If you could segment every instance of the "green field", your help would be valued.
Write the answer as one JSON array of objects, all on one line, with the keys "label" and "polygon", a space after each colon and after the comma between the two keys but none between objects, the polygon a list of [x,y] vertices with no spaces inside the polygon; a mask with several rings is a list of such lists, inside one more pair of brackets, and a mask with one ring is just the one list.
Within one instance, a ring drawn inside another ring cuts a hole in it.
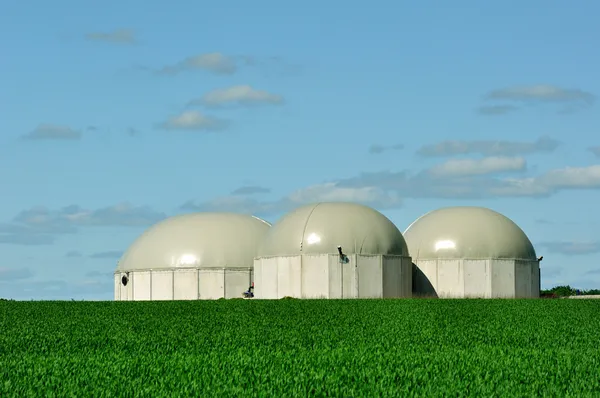
[{"label": "green field", "polygon": [[121,396],[346,396],[511,396],[600,397],[600,300],[416,300],[288,300],[270,301],[232,300],[177,302],[0,302],[0,396],[78,396],[82,397]]}]

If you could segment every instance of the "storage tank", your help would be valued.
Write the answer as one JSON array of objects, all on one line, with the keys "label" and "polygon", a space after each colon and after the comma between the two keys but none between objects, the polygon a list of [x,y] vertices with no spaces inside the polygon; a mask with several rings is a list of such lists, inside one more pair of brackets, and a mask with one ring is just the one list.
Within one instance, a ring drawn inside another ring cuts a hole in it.
[{"label": "storage tank", "polygon": [[376,210],[359,204],[339,203],[319,203],[303,206],[284,216],[268,230],[254,263],[255,298],[272,299],[287,297],[302,298],[368,298],[411,297],[412,263],[402,234],[392,222]]},{"label": "storage tank", "polygon": [[114,276],[115,290],[115,300],[185,300],[241,297],[242,292],[248,288],[252,281],[253,260],[258,246],[270,227],[269,223],[254,216],[229,213],[193,213],[168,218],[152,226],[133,243],[120,259]]},{"label": "storage tank", "polygon": [[518,225],[503,215],[487,208],[479,207],[449,207],[436,210],[423,215],[409,226],[404,233],[411,257],[415,265],[413,272],[413,295],[455,298],[518,298],[539,297],[540,287],[540,269],[535,250],[530,240]]}]

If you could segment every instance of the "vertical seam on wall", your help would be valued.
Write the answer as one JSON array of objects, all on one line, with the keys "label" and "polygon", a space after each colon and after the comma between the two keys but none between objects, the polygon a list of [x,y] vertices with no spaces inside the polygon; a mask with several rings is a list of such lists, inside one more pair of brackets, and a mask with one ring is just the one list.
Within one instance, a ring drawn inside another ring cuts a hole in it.
[{"label": "vertical seam on wall", "polygon": [[463,297],[466,296],[466,274],[464,264],[464,259],[460,259],[459,267],[460,271],[462,274],[462,295]]},{"label": "vertical seam on wall", "polygon": [[358,261],[358,257],[355,253],[354,255],[355,265],[355,293],[356,297],[354,298],[360,298],[359,283],[359,274],[358,265],[359,267]]},{"label": "vertical seam on wall", "polygon": [[[436,292],[438,292],[440,291],[439,286],[439,259],[435,259],[435,267],[436,275],[435,286],[434,288]],[[439,293],[438,296],[439,298]]]},{"label": "vertical seam on wall", "polygon": [[344,265],[342,261],[341,262],[338,255],[337,258],[338,261],[336,261],[340,264],[341,278],[341,287],[340,294],[342,300],[344,297]]},{"label": "vertical seam on wall", "polygon": [[385,279],[384,272],[383,259],[383,255],[380,256],[380,263],[381,279],[381,283],[382,289],[381,294],[382,298],[385,298]]},{"label": "vertical seam on wall", "polygon": [[517,298],[518,292],[517,283],[516,278],[517,280],[517,269],[516,260],[511,260],[513,270],[513,274],[511,280],[511,281],[513,285],[513,292],[511,292],[513,297],[516,298]]},{"label": "vertical seam on wall", "polygon": [[[304,262],[303,260],[304,258],[302,254],[300,256],[300,297],[298,298],[303,298],[304,292],[304,282],[303,284],[304,278],[304,271],[303,266],[304,268]],[[278,278],[279,276],[279,262],[277,262],[278,270]],[[277,297],[279,297],[279,294],[278,289],[277,292]],[[277,290],[279,287],[279,284],[277,283]]]},{"label": "vertical seam on wall", "polygon": [[150,300],[152,300],[153,294],[153,282],[152,284],[153,278],[153,270],[150,270]]},{"label": "vertical seam on wall", "polygon": [[541,268],[539,260],[537,263],[537,270],[538,286],[538,292],[537,296],[538,298],[541,294]]},{"label": "vertical seam on wall", "polygon": [[486,260],[486,273],[487,279],[486,284],[488,285],[486,289],[486,298],[492,298],[493,294],[493,289],[492,268],[492,264],[490,259]]},{"label": "vertical seam on wall", "polygon": [[131,295],[127,295],[131,297],[128,297],[128,299],[132,301],[134,300],[134,275],[132,272],[131,285]]}]

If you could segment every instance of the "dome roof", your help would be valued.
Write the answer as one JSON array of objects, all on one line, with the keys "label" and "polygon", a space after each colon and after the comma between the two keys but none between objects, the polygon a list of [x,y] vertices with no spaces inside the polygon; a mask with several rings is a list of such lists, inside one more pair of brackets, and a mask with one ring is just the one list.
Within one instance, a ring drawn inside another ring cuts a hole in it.
[{"label": "dome roof", "polygon": [[392,222],[382,214],[371,208],[362,205],[351,203],[317,203],[298,208],[281,218],[268,232],[259,250],[260,257],[306,254],[336,254],[338,244],[345,254],[371,254],[408,255],[408,250],[402,234]]},{"label": "dome roof", "polygon": [[143,269],[155,269],[180,267],[187,268],[236,268],[253,267],[253,260],[256,250],[262,239],[270,227],[269,223],[256,217],[247,215],[228,213],[193,213],[168,218],[152,226],[133,243],[120,259],[116,271],[127,271]]},{"label": "dome roof", "polygon": [[415,260],[420,259],[449,258],[498,258],[536,260],[536,253],[531,242],[521,228],[508,218],[501,214],[489,209],[480,207],[449,207],[436,210],[423,215],[410,225],[404,233],[411,257]]}]

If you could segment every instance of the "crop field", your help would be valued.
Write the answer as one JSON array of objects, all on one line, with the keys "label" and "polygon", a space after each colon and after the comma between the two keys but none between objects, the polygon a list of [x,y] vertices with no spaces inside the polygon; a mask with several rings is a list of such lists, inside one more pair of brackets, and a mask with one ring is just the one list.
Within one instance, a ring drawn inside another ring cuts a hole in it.
[{"label": "crop field", "polygon": [[286,300],[270,301],[232,300],[172,302],[0,302],[0,396],[91,396],[201,396],[224,397],[268,396],[334,396],[339,397],[432,396],[600,397],[600,300],[415,300]]}]

